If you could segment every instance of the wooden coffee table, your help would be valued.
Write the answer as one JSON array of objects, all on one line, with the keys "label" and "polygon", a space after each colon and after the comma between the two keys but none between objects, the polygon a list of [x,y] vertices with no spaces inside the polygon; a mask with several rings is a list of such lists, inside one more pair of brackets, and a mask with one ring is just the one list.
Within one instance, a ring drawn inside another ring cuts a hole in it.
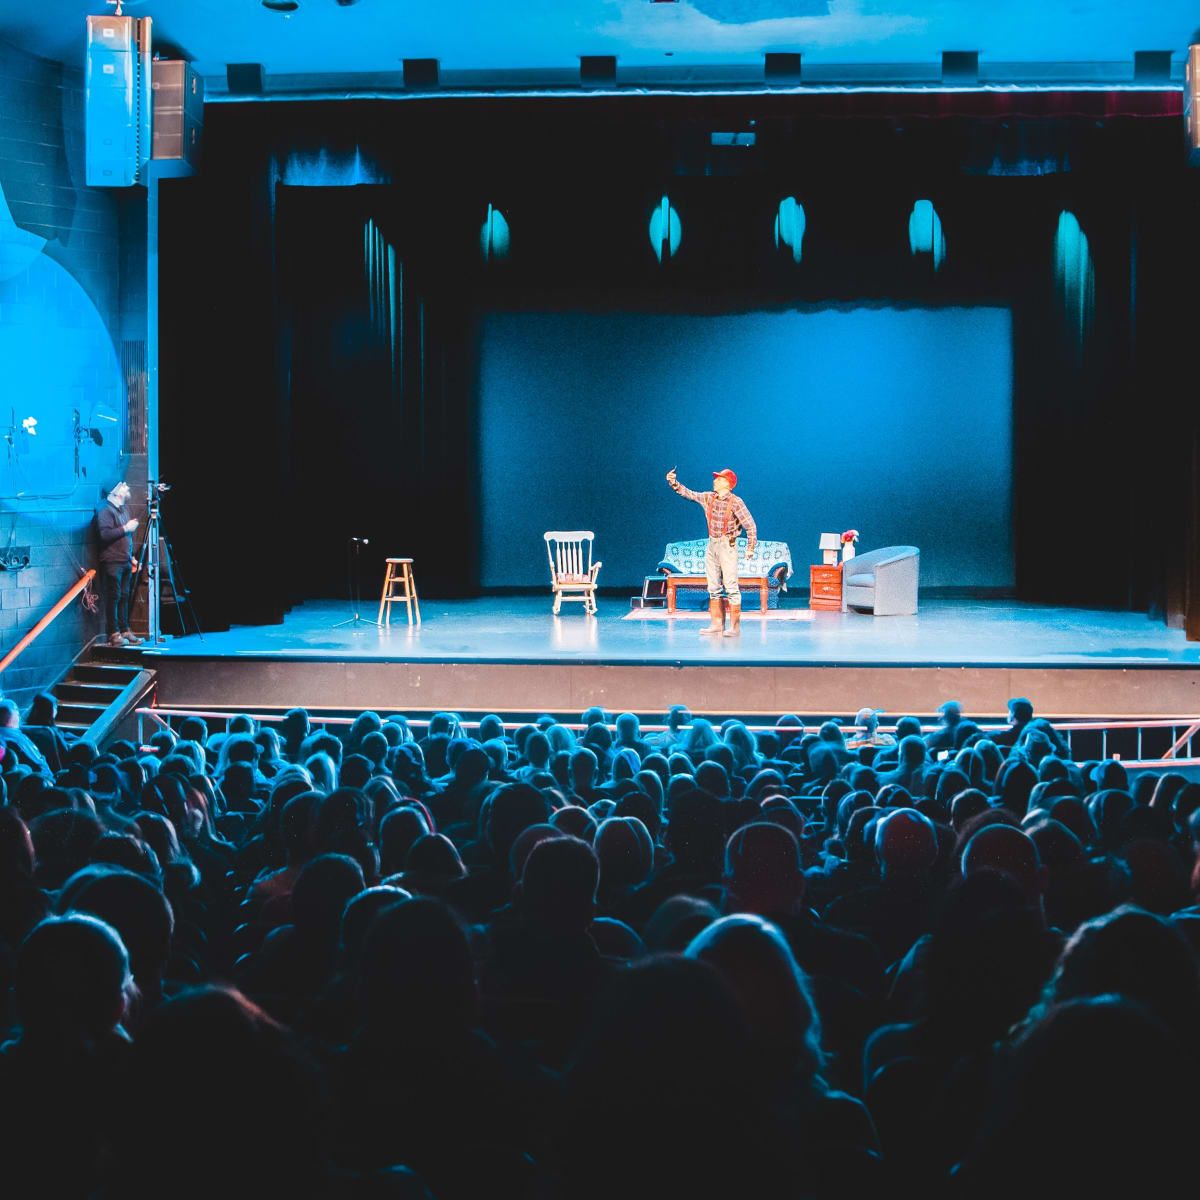
[{"label": "wooden coffee table", "polygon": [[[674,614],[676,610],[676,587],[681,586],[707,586],[706,576],[694,575],[668,574],[666,578],[667,614]],[[744,590],[758,588],[761,612],[768,612],[768,578],[764,576],[754,576],[752,577],[739,577],[739,589]]]}]

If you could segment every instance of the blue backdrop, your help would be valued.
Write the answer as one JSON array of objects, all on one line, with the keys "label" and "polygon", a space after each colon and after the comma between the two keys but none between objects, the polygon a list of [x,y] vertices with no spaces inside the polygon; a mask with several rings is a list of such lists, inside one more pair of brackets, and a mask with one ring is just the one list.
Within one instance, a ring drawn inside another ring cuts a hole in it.
[{"label": "blue backdrop", "polygon": [[1013,585],[1011,319],[1007,309],[977,307],[948,309],[855,308],[708,316],[619,313],[501,313],[485,319],[479,381],[483,586],[535,586],[547,580],[541,534],[548,528],[588,528],[596,531],[602,585],[636,586],[659,562],[666,542],[705,534],[702,511],[672,494],[662,477],[674,465],[683,483],[702,491],[716,468],[732,467],[762,537],[789,542],[797,572],[819,559],[819,533],[858,528],[860,551],[897,542],[921,547],[923,586],[1006,587]]}]

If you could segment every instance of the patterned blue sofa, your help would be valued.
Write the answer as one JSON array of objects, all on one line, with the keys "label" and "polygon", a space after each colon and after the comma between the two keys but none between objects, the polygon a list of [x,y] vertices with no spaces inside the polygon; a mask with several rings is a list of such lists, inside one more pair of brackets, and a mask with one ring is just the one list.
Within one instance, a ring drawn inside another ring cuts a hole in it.
[{"label": "patterned blue sofa", "polygon": [[[758,541],[754,556],[746,558],[747,538],[741,537],[738,542],[739,578],[764,576],[768,578],[768,608],[778,608],[780,592],[785,590],[792,573],[792,558],[787,543],[780,541]],[[706,537],[693,540],[669,543],[657,568],[661,574],[705,575]],[[704,609],[707,605],[707,592],[704,585],[677,588],[676,603],[678,609]],[[750,594],[743,588],[743,601],[753,609],[758,605],[757,590]]]}]

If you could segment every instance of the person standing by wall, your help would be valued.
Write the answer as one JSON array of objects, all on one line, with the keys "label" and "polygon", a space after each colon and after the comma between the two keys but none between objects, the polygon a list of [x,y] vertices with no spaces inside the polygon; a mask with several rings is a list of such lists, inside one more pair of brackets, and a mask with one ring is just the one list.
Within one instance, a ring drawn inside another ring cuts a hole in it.
[{"label": "person standing by wall", "polygon": [[95,518],[99,542],[98,572],[100,577],[108,644],[112,646],[135,645],[144,641],[130,630],[130,597],[133,565],[133,533],[140,523],[131,516],[126,506],[131,494],[128,484],[123,479],[110,489],[105,500],[97,509]]}]

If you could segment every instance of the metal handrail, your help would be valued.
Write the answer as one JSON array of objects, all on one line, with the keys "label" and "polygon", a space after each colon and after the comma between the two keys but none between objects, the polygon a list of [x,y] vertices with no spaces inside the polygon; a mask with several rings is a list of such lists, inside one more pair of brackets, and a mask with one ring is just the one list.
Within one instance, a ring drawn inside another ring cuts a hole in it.
[{"label": "metal handrail", "polygon": [[88,569],[83,575],[30,630],[0,661],[0,675],[4,672],[19,656],[52,623],[80,592],[86,588],[96,574],[95,569]]},{"label": "metal handrail", "polygon": [[[1134,729],[1138,731],[1137,754],[1126,765],[1167,762],[1185,766],[1200,759],[1181,759],[1174,757],[1200,730],[1200,722],[1190,716],[1182,718],[1157,718],[1149,720],[1080,721],[1057,726],[1059,732],[1065,735],[1070,746],[1072,732],[1101,731],[1101,758],[1107,758],[1108,733],[1115,730]],[[194,716],[227,722],[235,715],[245,715],[258,722],[280,720],[282,713],[233,713],[229,711],[161,707],[137,709],[138,716],[150,718],[162,728],[170,728],[169,723],[161,718]],[[1160,759],[1144,759],[1142,752],[1142,730],[1158,728],[1176,730],[1186,725],[1187,730]],[[313,724],[319,726],[350,726],[358,716],[323,716],[315,719]],[[747,723],[746,728],[754,733],[781,732],[777,725]],[[642,733],[665,732],[670,726],[657,723],[640,723]],[[999,731],[1009,727],[1007,723],[979,724],[982,733]],[[428,728],[430,718],[405,718],[410,727]],[[525,721],[502,721],[504,730],[515,730],[529,723]],[[580,722],[559,722],[567,729],[582,731],[589,726]],[[458,723],[465,728],[478,728],[480,720],[464,719]],[[931,732],[940,726],[934,724],[922,724],[922,732]],[[879,731],[895,733],[895,726],[879,725]],[[841,728],[847,732],[865,728],[857,725],[846,725]],[[680,725],[678,730],[690,729],[691,725]]]}]

